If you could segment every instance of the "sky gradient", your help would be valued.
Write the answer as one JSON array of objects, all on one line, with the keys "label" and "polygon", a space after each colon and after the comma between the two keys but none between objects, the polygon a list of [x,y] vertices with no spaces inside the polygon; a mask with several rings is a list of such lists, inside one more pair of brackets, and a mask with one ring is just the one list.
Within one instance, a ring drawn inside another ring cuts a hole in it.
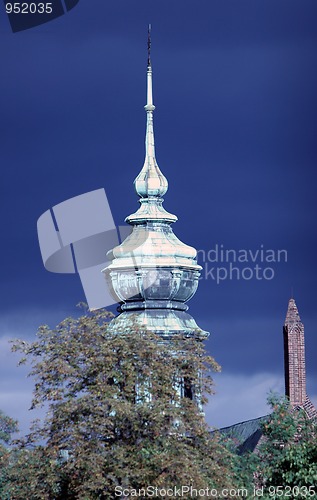
[{"label": "sky gradient", "polygon": [[[26,425],[32,382],[26,379],[26,370],[16,367],[17,357],[9,353],[8,338],[20,337],[33,339],[38,325],[46,322],[52,327],[69,314],[78,314],[74,306],[85,298],[78,276],[53,274],[44,270],[37,240],[36,221],[43,212],[60,202],[95,189],[105,188],[115,222],[122,226],[125,217],[136,210],[138,205],[132,182],[143,165],[145,124],[147,23],[152,23],[152,55],[154,86],[154,125],[158,165],[170,183],[163,206],[180,219],[172,228],[181,240],[199,250],[199,262],[203,267],[200,285],[194,298],[189,302],[190,312],[201,327],[211,332],[207,347],[222,366],[222,373],[216,376],[216,393],[207,409],[208,422],[219,427],[266,413],[266,393],[271,387],[283,393],[283,353],[282,328],[292,288],[305,327],[308,391],[314,401],[317,397],[316,231],[317,99],[317,5],[315,1],[273,0],[198,0],[147,0],[129,1],[81,0],[67,15],[39,27],[13,34],[3,9],[0,16],[2,76],[0,81],[1,119],[1,186],[0,211],[2,230],[0,340],[1,350],[0,407]],[[288,262],[234,262],[241,275],[217,283],[211,269],[222,267],[228,270],[231,263],[204,261],[203,256],[215,256],[215,248],[235,251],[286,250]],[[256,264],[274,271],[272,279],[241,279],[245,267],[253,269]]]}]

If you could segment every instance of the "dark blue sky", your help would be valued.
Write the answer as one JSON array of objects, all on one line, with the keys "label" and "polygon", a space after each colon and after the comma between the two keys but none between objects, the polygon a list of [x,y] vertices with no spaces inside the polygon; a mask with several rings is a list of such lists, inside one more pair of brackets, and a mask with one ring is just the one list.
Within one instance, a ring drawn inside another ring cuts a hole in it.
[{"label": "dark blue sky", "polygon": [[[182,240],[205,253],[221,244],[226,249],[254,251],[261,248],[287,251],[287,262],[257,264],[274,269],[274,279],[226,280],[217,285],[211,277],[204,279],[207,271],[222,264],[199,261],[205,267],[199,289],[190,303],[190,311],[200,326],[213,332],[207,346],[223,367],[223,374],[217,377],[217,391],[224,402],[208,412],[210,423],[229,423],[224,399],[240,393],[245,408],[232,413],[232,419],[251,418],[261,413],[266,390],[271,386],[282,388],[283,367],[282,328],[292,287],[306,330],[306,340],[309,390],[313,398],[317,396],[316,334],[317,322],[315,285],[317,278],[316,252],[317,80],[317,5],[315,1],[273,0],[172,0],[132,1],[80,0],[79,4],[65,16],[40,27],[13,34],[4,11],[0,12],[1,60],[0,100],[1,218],[2,233],[1,258],[1,306],[0,321],[3,351],[7,353],[6,340],[16,336],[34,337],[37,325],[48,322],[53,326],[68,314],[76,312],[74,305],[85,298],[78,277],[48,273],[42,265],[35,224],[41,214],[57,203],[94,189],[105,188],[116,224],[122,225],[125,217],[136,210],[138,204],[132,182],[142,166],[144,157],[146,44],[147,23],[152,23],[152,55],[154,76],[155,130],[158,164],[170,182],[164,208],[179,217],[173,231]],[[2,394],[15,394],[24,376],[6,356],[1,373]],[[18,409],[1,396],[2,407],[17,414]],[[254,267],[255,263],[239,263],[239,269]]]}]

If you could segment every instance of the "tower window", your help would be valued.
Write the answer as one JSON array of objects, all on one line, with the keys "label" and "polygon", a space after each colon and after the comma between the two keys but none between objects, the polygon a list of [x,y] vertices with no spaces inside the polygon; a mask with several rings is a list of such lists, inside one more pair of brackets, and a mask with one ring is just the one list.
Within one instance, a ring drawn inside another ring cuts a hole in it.
[{"label": "tower window", "polygon": [[191,381],[189,378],[185,377],[184,380],[184,397],[188,398],[192,400],[193,400],[193,388],[191,382]]}]

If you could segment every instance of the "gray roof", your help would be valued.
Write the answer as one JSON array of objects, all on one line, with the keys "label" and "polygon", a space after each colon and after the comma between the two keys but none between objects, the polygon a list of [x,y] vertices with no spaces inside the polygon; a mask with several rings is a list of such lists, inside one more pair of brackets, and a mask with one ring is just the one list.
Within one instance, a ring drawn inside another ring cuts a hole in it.
[{"label": "gray roof", "polygon": [[250,452],[254,451],[263,433],[262,428],[262,424],[268,419],[268,415],[264,416],[242,422],[226,427],[219,429],[219,432],[227,437],[232,439],[234,443],[236,443],[238,454],[242,454],[246,452]]}]

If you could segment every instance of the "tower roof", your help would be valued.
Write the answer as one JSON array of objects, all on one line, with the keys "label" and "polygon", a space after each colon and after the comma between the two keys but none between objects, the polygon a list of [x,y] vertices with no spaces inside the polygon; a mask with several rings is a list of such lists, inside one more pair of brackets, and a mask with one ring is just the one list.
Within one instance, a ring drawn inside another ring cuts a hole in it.
[{"label": "tower roof", "polygon": [[134,183],[136,191],[139,196],[140,207],[135,213],[127,217],[126,221],[132,226],[132,232],[121,244],[108,253],[112,262],[104,271],[114,294],[120,303],[120,315],[112,320],[109,326],[110,330],[119,331],[131,328],[132,321],[142,331],[155,332],[165,339],[175,334],[180,334],[201,339],[208,337],[208,333],[200,329],[192,317],[186,312],[188,308],[186,303],[195,293],[198,286],[201,267],[197,263],[197,253],[195,249],[179,240],[173,232],[171,224],[177,220],[176,216],[167,212],[163,206],[163,196],[167,191],[168,183],[158,166],[155,155],[153,120],[154,108],[152,90],[151,31],[149,26],[148,35],[147,87],[146,117],[145,156],[144,164]]},{"label": "tower roof", "polygon": [[301,319],[299,315],[298,309],[295,301],[292,297],[289,301],[288,306],[285,322],[285,325],[288,325],[297,323],[301,323]]}]

